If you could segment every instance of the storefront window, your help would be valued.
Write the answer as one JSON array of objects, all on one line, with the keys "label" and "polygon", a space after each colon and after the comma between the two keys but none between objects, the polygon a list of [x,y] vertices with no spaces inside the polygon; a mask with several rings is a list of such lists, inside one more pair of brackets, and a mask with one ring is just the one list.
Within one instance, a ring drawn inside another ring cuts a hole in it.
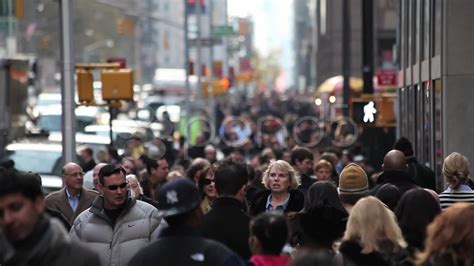
[{"label": "storefront window", "polygon": [[423,0],[423,44],[422,48],[423,52],[422,54],[423,56],[423,60],[427,60],[429,57],[429,47],[430,27],[430,22],[429,24],[430,18],[430,1],[432,0]]},{"label": "storefront window", "polygon": [[442,104],[442,88],[441,81],[440,79],[434,80],[433,84],[434,100],[434,110],[435,130],[434,134],[435,140],[435,148],[434,152],[435,160],[435,165],[434,169],[437,179],[437,186],[438,190],[442,190],[444,187],[444,182],[442,174],[443,152],[442,123],[443,123],[442,118],[443,107]]}]

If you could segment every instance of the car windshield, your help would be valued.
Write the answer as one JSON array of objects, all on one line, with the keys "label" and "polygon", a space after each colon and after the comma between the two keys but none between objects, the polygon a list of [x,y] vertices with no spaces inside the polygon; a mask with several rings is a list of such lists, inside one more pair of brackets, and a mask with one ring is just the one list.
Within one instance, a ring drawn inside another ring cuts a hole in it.
[{"label": "car windshield", "polygon": [[[40,116],[38,125],[40,128],[49,132],[60,132],[62,127],[61,126],[61,115],[43,115],[41,116]],[[95,121],[95,117],[87,116],[76,116],[76,128],[77,132],[84,132],[84,128],[88,125],[92,125]]]},{"label": "car windshield", "polygon": [[23,149],[19,150],[14,150],[7,151],[6,159],[15,161],[15,168],[21,171],[31,171],[35,172],[39,174],[44,174],[60,176],[61,172],[61,152],[59,151],[33,150],[35,149]]}]

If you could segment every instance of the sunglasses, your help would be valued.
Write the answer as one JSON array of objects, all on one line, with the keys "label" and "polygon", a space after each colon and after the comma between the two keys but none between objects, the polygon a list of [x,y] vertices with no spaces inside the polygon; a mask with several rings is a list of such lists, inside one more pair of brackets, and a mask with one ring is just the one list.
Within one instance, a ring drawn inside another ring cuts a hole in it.
[{"label": "sunglasses", "polygon": [[209,185],[214,182],[215,184],[215,180],[213,179],[204,178],[203,181],[204,185]]},{"label": "sunglasses", "polygon": [[112,185],[106,186],[108,189],[113,191],[118,189],[119,188],[123,189],[124,188],[127,186],[128,182],[125,182],[119,185]]}]

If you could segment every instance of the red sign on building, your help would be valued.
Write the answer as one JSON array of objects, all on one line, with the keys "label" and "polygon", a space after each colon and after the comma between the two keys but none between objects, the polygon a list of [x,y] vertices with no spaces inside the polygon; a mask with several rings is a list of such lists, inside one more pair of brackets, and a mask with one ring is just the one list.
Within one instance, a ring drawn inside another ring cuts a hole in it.
[{"label": "red sign on building", "polygon": [[382,69],[383,70],[378,70],[376,74],[377,80],[377,84],[380,86],[396,86],[397,84],[397,74],[396,70]]}]

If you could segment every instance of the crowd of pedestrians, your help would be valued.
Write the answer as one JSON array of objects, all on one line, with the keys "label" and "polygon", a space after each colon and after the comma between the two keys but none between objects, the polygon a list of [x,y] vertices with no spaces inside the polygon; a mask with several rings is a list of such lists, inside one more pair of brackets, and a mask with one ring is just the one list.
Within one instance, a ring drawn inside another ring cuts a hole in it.
[{"label": "crowd of pedestrians", "polygon": [[[224,153],[220,148],[210,145],[202,148],[202,156],[187,158],[179,154],[173,161],[166,156],[155,158],[144,149],[138,154],[126,154],[112,163],[96,163],[90,160],[86,164],[66,163],[61,172],[64,188],[45,196],[41,190],[41,176],[32,172],[15,171],[14,166],[0,167],[0,266],[47,265],[252,265],[258,266],[323,265],[335,266],[352,265],[364,266],[371,265],[448,265],[465,266],[474,264],[474,191],[470,188],[469,162],[463,155],[455,152],[445,158],[442,171],[446,181],[446,188],[436,192],[434,172],[417,162],[409,141],[402,137],[384,157],[380,172],[376,173],[363,162],[355,160],[353,154],[346,150],[337,155],[333,153],[316,153],[310,149],[295,145],[285,152],[279,152],[275,149],[264,149],[254,156],[246,158],[247,153],[236,148]],[[82,156],[90,158],[89,150],[84,150]],[[196,148],[193,154],[200,154]]]}]

